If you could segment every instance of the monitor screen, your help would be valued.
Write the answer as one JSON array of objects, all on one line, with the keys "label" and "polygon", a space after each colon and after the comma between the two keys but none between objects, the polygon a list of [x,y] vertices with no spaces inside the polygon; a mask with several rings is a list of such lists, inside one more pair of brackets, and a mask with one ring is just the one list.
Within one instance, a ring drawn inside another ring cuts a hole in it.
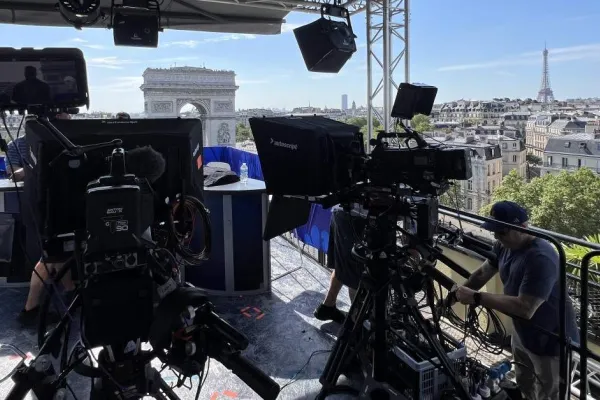
[{"label": "monitor screen", "polygon": [[27,108],[27,106],[42,106],[55,108],[80,106],[87,105],[87,79],[83,57],[79,58],[79,53],[66,49],[26,50],[0,49],[0,108]]},{"label": "monitor screen", "polygon": [[[202,199],[203,180],[202,157],[202,123],[196,119],[133,119],[129,120],[59,120],[52,122],[64,135],[77,145],[85,145],[110,141],[114,139],[122,139],[125,150],[148,145],[162,154],[166,162],[165,173],[151,186],[160,198],[174,200],[178,194],[183,193]],[[57,162],[51,162],[64,150],[47,129],[36,121],[28,121],[26,125],[26,139],[31,151],[33,170],[26,178],[25,186],[34,199],[36,217],[43,228],[42,237],[49,238],[61,234],[70,233],[85,226],[85,194],[87,183],[109,173],[110,167],[106,159],[112,152],[112,147],[91,152],[84,157],[74,158],[63,156]]]}]

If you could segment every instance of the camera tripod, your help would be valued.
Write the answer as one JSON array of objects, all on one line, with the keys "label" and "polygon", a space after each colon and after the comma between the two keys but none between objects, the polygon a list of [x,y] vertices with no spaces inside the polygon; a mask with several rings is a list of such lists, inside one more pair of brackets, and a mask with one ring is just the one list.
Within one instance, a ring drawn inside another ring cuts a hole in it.
[{"label": "camera tripod", "polygon": [[[391,349],[388,345],[388,340],[394,333],[390,328],[388,312],[390,288],[394,290],[396,296],[393,306],[395,310],[402,313],[406,318],[403,322],[412,326],[427,343],[437,358],[439,364],[452,383],[458,396],[465,400],[471,399],[456,373],[443,345],[445,339],[436,323],[432,324],[422,316],[414,296],[418,292],[424,289],[434,317],[434,321],[438,321],[434,305],[434,287],[432,278],[423,273],[416,272],[408,266],[409,256],[407,249],[398,248],[396,244],[397,215],[388,214],[384,210],[379,216],[370,210],[365,232],[366,244],[356,244],[352,250],[353,256],[366,266],[354,300],[320,379],[323,388],[316,399],[324,399],[329,395],[344,393],[357,395],[361,398],[382,400],[393,399],[405,399],[410,398],[398,388],[389,384]],[[348,372],[348,365],[358,357],[365,376],[363,387],[359,390],[346,386],[338,386],[337,382],[341,374]],[[408,347],[416,347],[405,339],[399,338]]]}]

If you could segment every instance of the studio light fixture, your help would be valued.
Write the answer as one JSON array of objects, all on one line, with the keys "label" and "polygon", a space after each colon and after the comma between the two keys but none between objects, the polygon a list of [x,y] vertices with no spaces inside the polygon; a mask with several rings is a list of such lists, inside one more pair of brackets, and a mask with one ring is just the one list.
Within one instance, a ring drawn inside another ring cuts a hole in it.
[{"label": "studio light fixture", "polygon": [[100,0],[59,0],[58,5],[59,11],[63,18],[77,29],[81,29],[81,27],[95,24],[101,16],[102,14],[100,6]]},{"label": "studio light fixture", "polygon": [[115,5],[114,0],[111,9],[111,14],[114,44],[118,46],[149,47],[158,48],[159,31],[162,31],[160,24],[161,19],[160,14],[160,4],[155,0],[123,0],[122,5]]},{"label": "studio light fixture", "polygon": [[[347,9],[341,6],[332,4],[323,4],[321,7],[321,18],[313,22],[293,30],[307,68],[311,72],[338,73],[345,64],[357,50],[355,40],[356,37],[353,32],[349,13]],[[347,21],[334,21],[330,17],[344,18]]]}]

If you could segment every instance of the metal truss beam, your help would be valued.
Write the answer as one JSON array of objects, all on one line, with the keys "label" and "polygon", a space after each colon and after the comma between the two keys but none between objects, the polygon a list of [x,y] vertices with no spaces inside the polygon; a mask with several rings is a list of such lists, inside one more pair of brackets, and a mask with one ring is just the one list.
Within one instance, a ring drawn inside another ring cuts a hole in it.
[{"label": "metal truss beam", "polygon": [[[208,2],[224,4],[230,4],[238,6],[276,10],[279,10],[291,12],[298,12],[314,14],[320,14],[321,4],[330,4],[331,2],[327,0],[242,0],[198,0],[197,3],[200,4],[204,2]],[[352,15],[365,10],[366,6],[366,0],[349,0],[342,4]]]},{"label": "metal truss beam", "polygon": [[[385,130],[389,132],[393,127],[393,120],[391,114],[394,98],[399,86],[399,82],[409,82],[410,77],[409,38],[409,27],[410,17],[409,0],[370,0],[366,2],[367,44],[367,67],[368,79],[367,86],[368,96],[367,100],[368,114],[368,140],[373,137],[372,129],[374,118],[378,119]],[[404,60],[403,77],[395,72]]]}]

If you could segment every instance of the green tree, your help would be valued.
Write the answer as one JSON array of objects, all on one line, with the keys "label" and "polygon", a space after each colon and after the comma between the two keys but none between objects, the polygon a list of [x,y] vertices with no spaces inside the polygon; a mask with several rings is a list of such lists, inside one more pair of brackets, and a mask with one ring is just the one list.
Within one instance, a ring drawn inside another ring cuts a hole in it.
[{"label": "green tree", "polygon": [[253,140],[253,136],[251,132],[250,128],[241,123],[238,123],[236,127],[236,142],[242,142],[248,140]]},{"label": "green tree", "polygon": [[585,167],[573,172],[564,171],[558,174],[547,174],[542,177],[533,179],[528,183],[518,176],[515,170],[511,171],[503,180],[501,186],[496,189],[492,197],[492,203],[484,207],[480,210],[481,215],[488,215],[492,204],[497,201],[504,200],[514,201],[527,209],[533,226],[580,238],[589,235],[597,234],[600,223],[600,176]]},{"label": "green tree", "polygon": [[449,190],[441,196],[440,196],[439,200],[440,204],[448,207],[460,209],[460,210],[464,209],[464,194],[461,190],[461,183],[457,181],[451,181]]},{"label": "green tree", "polygon": [[536,166],[542,164],[542,159],[539,157],[533,154],[527,154],[526,157],[526,162],[530,165]]},{"label": "green tree", "polygon": [[[590,248],[575,244],[563,244],[564,251],[568,262],[575,264],[579,267],[583,258],[590,250]],[[593,257],[590,261],[589,267],[591,272],[593,270],[597,272],[600,270],[600,263],[598,257]],[[585,236],[584,240],[591,243],[600,244],[600,234],[595,234],[593,235]],[[576,276],[580,277],[580,268],[567,265],[567,271]],[[600,275],[596,273],[589,273],[589,281],[600,282]]]},{"label": "green tree", "polygon": [[417,131],[420,132],[427,132],[432,130],[433,128],[429,117],[425,115],[421,114],[418,114],[413,117],[411,121],[411,127]]},{"label": "green tree", "polygon": [[347,124],[359,126],[357,127],[362,128],[367,125],[367,118],[365,117],[353,117],[349,118],[345,121]]}]

